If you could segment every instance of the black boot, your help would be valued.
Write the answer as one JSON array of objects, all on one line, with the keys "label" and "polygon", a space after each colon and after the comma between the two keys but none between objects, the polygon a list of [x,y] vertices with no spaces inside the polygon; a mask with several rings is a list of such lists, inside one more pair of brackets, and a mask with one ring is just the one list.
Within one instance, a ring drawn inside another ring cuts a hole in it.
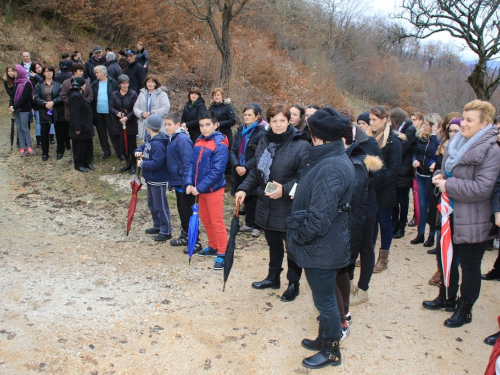
[{"label": "black boot", "polygon": [[130,171],[131,176],[132,175],[136,173],[136,158],[133,156],[131,156],[132,164]]},{"label": "black boot", "polygon": [[446,299],[446,288],[441,286],[438,297],[431,301],[423,301],[423,307],[430,310],[437,310],[443,308],[449,312],[454,312],[456,304],[456,296],[452,296],[448,299]]},{"label": "black boot", "polygon": [[49,143],[51,144],[55,144],[54,135],[55,134],[50,134],[49,137]]},{"label": "black boot", "polygon": [[318,331],[318,337],[314,340],[307,339],[303,339],[301,343],[302,347],[307,348],[305,349],[316,351],[321,349],[322,343],[322,335],[323,331],[321,323],[319,319],[318,320],[319,324]]},{"label": "black boot", "polygon": [[329,365],[336,366],[341,365],[341,355],[339,345],[339,340],[333,341],[335,340],[323,338],[322,341],[322,345],[320,351],[316,354],[310,357],[306,358],[302,361],[303,366],[313,369],[323,368]]},{"label": "black boot", "polygon": [[398,239],[404,237],[405,233],[405,230],[406,224],[399,224],[396,230],[393,235],[393,238]]},{"label": "black boot", "polygon": [[280,287],[280,276],[282,269],[279,271],[269,271],[268,275],[264,280],[252,283],[252,287],[256,289],[268,289],[266,288],[279,289]]},{"label": "black boot", "polygon": [[295,299],[299,294],[299,282],[297,281],[295,282],[289,282],[288,288],[287,289],[282,296],[281,301],[286,302],[290,302],[295,300]]},{"label": "black boot", "polygon": [[39,147],[41,146],[41,136],[36,136],[36,146]]},{"label": "black boot", "polygon": [[489,345],[494,346],[496,342],[500,336],[500,331],[495,334],[489,336],[484,340],[484,344],[485,343]]},{"label": "black boot", "polygon": [[425,239],[424,235],[419,233],[415,239],[411,240],[411,244],[417,244],[424,243]]},{"label": "black boot", "polygon": [[446,327],[455,328],[460,327],[465,324],[471,323],[472,319],[472,313],[471,315],[473,305],[466,302],[460,297],[457,300],[457,306],[455,311],[453,315],[443,323]]},{"label": "black boot", "polygon": [[122,173],[126,171],[131,169],[132,165],[132,163],[131,158],[127,157],[126,160],[126,166],[120,169],[119,172]]},{"label": "black boot", "polygon": [[434,236],[429,235],[428,238],[423,245],[425,247],[433,247],[434,245]]},{"label": "black boot", "polygon": [[398,229],[399,227],[399,222],[395,221],[397,222],[392,222],[392,225],[393,237],[394,235]]}]

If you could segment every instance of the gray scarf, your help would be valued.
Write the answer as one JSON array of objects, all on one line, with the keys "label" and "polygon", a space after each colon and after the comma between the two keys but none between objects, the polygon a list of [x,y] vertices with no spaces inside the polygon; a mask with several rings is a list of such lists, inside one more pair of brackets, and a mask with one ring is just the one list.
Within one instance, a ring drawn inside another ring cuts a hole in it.
[{"label": "gray scarf", "polygon": [[264,151],[259,161],[257,168],[260,172],[264,180],[265,184],[267,184],[269,180],[270,172],[270,168],[272,164],[275,155],[277,144],[271,141],[268,146]]},{"label": "gray scarf", "polygon": [[489,124],[469,139],[464,138],[461,133],[456,134],[450,142],[448,146],[448,157],[445,164],[445,172],[450,174],[455,165],[459,163],[465,153],[472,148],[472,147],[493,125]]}]

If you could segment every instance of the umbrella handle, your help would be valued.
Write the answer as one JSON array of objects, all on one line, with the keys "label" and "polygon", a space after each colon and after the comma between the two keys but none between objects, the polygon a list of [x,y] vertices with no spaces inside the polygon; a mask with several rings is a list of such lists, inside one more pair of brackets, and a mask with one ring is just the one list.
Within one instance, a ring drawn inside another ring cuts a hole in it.
[{"label": "umbrella handle", "polygon": [[137,167],[137,169],[136,176],[139,177],[141,173],[142,169],[141,167]]},{"label": "umbrella handle", "polygon": [[238,199],[236,202],[236,210],[235,217],[238,218],[239,218],[239,213],[240,209],[241,199]]}]

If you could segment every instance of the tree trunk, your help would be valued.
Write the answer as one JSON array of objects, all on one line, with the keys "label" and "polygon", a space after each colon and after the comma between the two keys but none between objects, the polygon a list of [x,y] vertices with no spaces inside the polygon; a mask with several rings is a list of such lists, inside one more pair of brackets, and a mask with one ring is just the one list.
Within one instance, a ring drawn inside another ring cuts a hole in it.
[{"label": "tree trunk", "polygon": [[220,86],[227,88],[230,79],[232,68],[231,54],[230,39],[230,23],[232,15],[230,9],[225,9],[225,12],[222,13],[221,41],[222,46],[221,53],[222,61],[220,77]]},{"label": "tree trunk", "polygon": [[471,74],[468,76],[467,81],[473,89],[476,95],[477,99],[482,100],[491,100],[491,95],[485,86],[486,71],[487,67],[486,60],[482,60],[480,59]]}]

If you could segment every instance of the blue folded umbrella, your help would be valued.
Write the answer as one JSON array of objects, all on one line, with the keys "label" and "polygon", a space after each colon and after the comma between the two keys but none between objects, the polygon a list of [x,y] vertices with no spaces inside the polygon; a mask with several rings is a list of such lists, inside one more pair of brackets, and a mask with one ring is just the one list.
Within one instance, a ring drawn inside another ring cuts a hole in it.
[{"label": "blue folded umbrella", "polygon": [[[192,207],[192,215],[189,220],[188,237],[188,245],[189,263],[190,265],[191,260],[198,237],[199,227],[199,204],[195,203]],[[196,197],[196,202],[198,202],[198,197]]]}]

